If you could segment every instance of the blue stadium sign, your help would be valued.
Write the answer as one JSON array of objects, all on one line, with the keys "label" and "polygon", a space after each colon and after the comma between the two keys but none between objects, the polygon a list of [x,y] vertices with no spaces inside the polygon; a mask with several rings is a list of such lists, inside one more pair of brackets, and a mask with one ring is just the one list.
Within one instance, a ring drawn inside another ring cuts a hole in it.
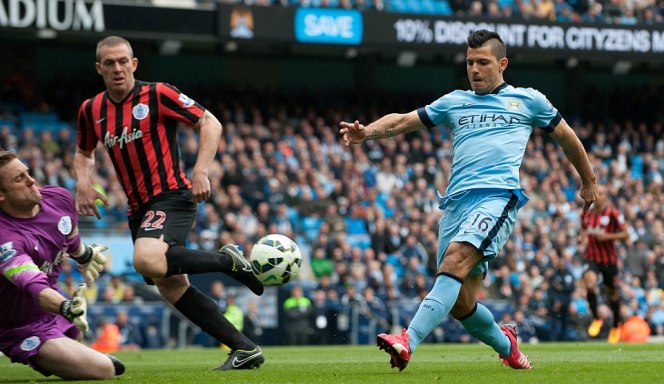
[{"label": "blue stadium sign", "polygon": [[362,42],[363,34],[363,20],[361,12],[353,10],[298,8],[295,14],[295,19],[294,28],[296,41],[303,43],[336,44],[343,45],[358,45]]}]

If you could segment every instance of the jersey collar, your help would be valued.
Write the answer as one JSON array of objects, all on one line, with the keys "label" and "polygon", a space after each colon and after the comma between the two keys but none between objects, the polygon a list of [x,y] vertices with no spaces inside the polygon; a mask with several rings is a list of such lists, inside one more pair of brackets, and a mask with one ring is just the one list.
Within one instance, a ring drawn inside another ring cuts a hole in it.
[{"label": "jersey collar", "polygon": [[489,93],[493,94],[497,94],[503,89],[507,87],[509,85],[505,82],[502,83],[502,84],[497,87],[491,92]]}]

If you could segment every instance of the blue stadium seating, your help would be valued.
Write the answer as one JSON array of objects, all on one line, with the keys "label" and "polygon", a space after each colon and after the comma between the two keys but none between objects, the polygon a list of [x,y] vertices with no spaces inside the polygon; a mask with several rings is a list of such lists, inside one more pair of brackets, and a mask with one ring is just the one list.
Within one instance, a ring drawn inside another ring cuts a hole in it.
[{"label": "blue stadium seating", "polygon": [[58,118],[57,114],[53,113],[45,112],[44,113],[40,112],[24,112],[19,115],[19,120],[24,124],[52,123],[58,123]]},{"label": "blue stadium seating", "polygon": [[31,128],[36,135],[45,130],[56,132],[65,127],[71,129],[73,129],[70,124],[59,121],[58,115],[56,113],[46,112],[24,112],[19,114],[19,124],[22,129]]},{"label": "blue stadium seating", "polygon": [[15,121],[11,120],[0,120],[0,129],[2,129],[4,127],[8,127],[12,133],[16,133],[17,126]]},{"label": "blue stadium seating", "polygon": [[406,4],[405,0],[389,0],[386,5],[386,7],[389,11],[394,12],[399,12],[403,13],[408,12],[408,8]]}]

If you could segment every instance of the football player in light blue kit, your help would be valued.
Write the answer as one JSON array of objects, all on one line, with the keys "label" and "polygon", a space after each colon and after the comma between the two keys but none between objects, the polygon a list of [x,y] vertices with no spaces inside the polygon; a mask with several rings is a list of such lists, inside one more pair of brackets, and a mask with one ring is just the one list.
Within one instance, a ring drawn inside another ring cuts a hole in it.
[{"label": "football player in light blue kit", "polygon": [[529,137],[534,128],[543,129],[559,144],[581,178],[580,196],[584,201],[584,215],[597,196],[597,183],[586,153],[578,137],[557,111],[540,92],[530,88],[516,88],[504,82],[503,73],[508,65],[505,45],[498,34],[483,29],[468,34],[466,66],[472,91],[452,91],[427,106],[405,114],[389,114],[366,126],[357,122],[340,122],[340,132],[346,145],[360,143],[366,140],[391,137],[425,128],[441,126],[450,129],[453,147],[453,163],[449,184],[441,205],[445,212],[440,222],[438,250],[438,268],[434,286],[423,301],[408,328],[400,334],[380,334],[377,338],[377,346],[391,355],[391,366],[404,370],[418,345],[449,313],[460,322],[471,335],[494,349],[505,364],[515,369],[531,369],[529,358],[518,350],[515,324],[498,325],[490,311],[475,299],[487,270],[487,262],[497,256],[513,230],[518,210],[528,201],[520,186],[519,171]]}]

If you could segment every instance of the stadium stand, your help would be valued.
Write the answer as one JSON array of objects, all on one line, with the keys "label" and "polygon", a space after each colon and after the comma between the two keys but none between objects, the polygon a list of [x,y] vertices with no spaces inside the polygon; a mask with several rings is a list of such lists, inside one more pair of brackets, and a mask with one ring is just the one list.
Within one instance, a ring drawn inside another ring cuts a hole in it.
[{"label": "stadium stand", "polygon": [[319,0],[199,0],[198,4],[241,4],[255,6],[296,7],[312,7],[346,9],[371,10],[410,14],[424,14],[448,16],[472,16],[494,18],[538,19],[568,23],[586,22],[619,25],[635,25],[640,24],[651,25],[664,23],[664,4],[660,1],[649,1],[633,2],[616,0],[612,1],[580,0],[544,0],[540,1],[520,0],[488,0],[482,1],[454,0]]},{"label": "stadium stand", "polygon": [[[319,248],[335,267],[328,275],[329,287],[322,286],[324,278],[305,271],[300,281],[310,295],[316,289],[333,290],[337,299],[328,299],[329,311],[347,314],[348,324],[352,332],[336,342],[366,342],[379,323],[361,314],[367,304],[361,294],[370,287],[385,304],[389,328],[406,324],[419,302],[419,293],[429,288],[435,244],[437,216],[435,198],[429,191],[444,184],[450,160],[440,135],[421,133],[393,144],[371,145],[366,152],[357,147],[347,151],[333,136],[333,117],[345,114],[342,110],[318,110],[315,99],[290,97],[289,106],[276,103],[266,96],[264,104],[256,105],[252,117],[240,106],[249,95],[237,92],[223,96],[237,103],[220,103],[219,116],[225,116],[223,146],[212,182],[217,191],[215,197],[205,205],[190,240],[192,246],[208,247],[200,236],[204,233],[217,234],[216,243],[239,242],[248,247],[253,240],[268,232],[281,232],[296,238],[308,255]],[[662,211],[662,174],[664,155],[661,116],[648,123],[630,120],[633,116],[614,115],[611,122],[574,122],[587,148],[597,148],[591,154],[601,182],[608,184],[619,208],[625,212],[631,233],[630,241],[619,249],[625,265],[624,305],[630,314],[637,311],[649,320],[664,298],[664,215]],[[534,322],[538,340],[546,340],[551,321],[547,276],[551,275],[553,260],[563,257],[578,280],[581,271],[575,236],[578,218],[575,181],[550,170],[567,168],[556,148],[549,144],[546,137],[535,131],[524,162],[522,178],[533,200],[521,212],[519,226],[487,278],[493,283],[482,295],[498,316],[519,308]],[[47,173],[44,159],[53,157],[52,148],[20,136],[19,148],[36,166],[35,173],[43,181]],[[405,243],[407,235],[411,235],[430,258],[415,263],[416,273],[425,277],[419,287],[413,282],[404,285],[411,253]],[[449,318],[442,327],[441,340],[471,342]],[[277,201],[282,203],[271,205],[267,216],[248,226],[260,201]],[[244,175],[260,175],[249,187],[227,171],[234,169]],[[56,180],[68,180],[71,170],[63,163]],[[101,165],[98,176],[101,184],[109,186],[107,170]],[[629,94],[604,95],[607,106]],[[284,113],[296,105],[310,112],[304,115]],[[112,306],[105,306],[93,313],[108,316]],[[347,286],[354,286],[358,293],[352,299],[347,296]],[[584,291],[576,290],[576,299],[583,304]],[[373,272],[367,267],[376,261],[380,269]],[[117,199],[118,211],[124,211],[123,200]],[[652,325],[653,332],[660,332],[662,327],[657,323]],[[10,137],[3,136],[0,145],[6,146]],[[600,146],[608,151],[607,157],[599,153]],[[72,150],[71,142],[60,145]],[[388,159],[377,164],[372,158]],[[569,339],[582,337],[570,332]],[[106,290],[100,287],[99,296]],[[115,220],[122,221],[122,213]]]},{"label": "stadium stand", "polygon": [[[191,96],[210,106],[225,128],[221,147],[210,177],[216,196],[201,206],[200,215],[189,240],[191,246],[210,250],[223,243],[242,243],[247,249],[255,239],[273,231],[295,237],[305,253],[305,266],[321,265],[321,269],[304,268],[298,282],[311,298],[318,289],[325,294],[324,312],[333,333],[327,341],[333,343],[370,343],[372,333],[406,325],[430,284],[434,268],[437,224],[440,213],[435,189],[444,189],[450,166],[450,144],[445,132],[432,130],[362,147],[343,148],[336,133],[338,120],[349,118],[372,119],[392,110],[405,110],[430,102],[434,96],[425,91],[390,93],[293,92],[206,86],[192,89]],[[619,247],[624,269],[623,293],[625,316],[638,314],[648,321],[653,335],[664,336],[664,105],[662,83],[620,85],[620,78],[612,88],[580,87],[573,114],[566,115],[590,152],[600,182],[607,185],[617,207],[625,213],[631,238]],[[555,260],[562,257],[578,281],[582,269],[576,235],[579,224],[576,180],[566,176],[570,166],[545,136],[536,131],[529,145],[522,169],[522,181],[531,197],[504,252],[486,276],[491,285],[481,292],[481,298],[501,320],[508,313],[521,314],[530,340],[550,340],[552,320],[548,280]],[[67,92],[43,92],[65,86],[58,82],[39,89],[23,67],[0,73],[0,146],[19,152],[28,162],[39,182],[74,188],[72,160],[75,147],[75,108],[83,97],[94,94],[99,84],[83,76],[66,84]],[[101,304],[112,279],[131,285],[148,304],[120,303],[133,319],[149,319],[164,339],[178,338],[182,332],[166,306],[151,303],[153,298],[127,262],[125,271],[106,275],[100,281],[91,309],[91,322],[117,316],[118,303]],[[574,22],[662,24],[664,2],[633,2],[614,7],[606,2],[580,1],[554,2],[557,21]],[[129,238],[126,228],[126,202],[106,157],[98,158],[96,180],[112,202],[103,212],[104,221],[82,220],[84,229]],[[340,1],[337,6],[393,12],[424,12],[433,14],[467,16],[473,2],[457,1],[358,1]],[[505,9],[512,9],[512,17],[537,18],[535,2],[501,0],[480,3],[483,17],[505,17]],[[564,340],[584,340],[588,313],[584,290],[573,292],[569,331]],[[437,341],[472,342],[454,320],[448,318],[432,337]],[[182,132],[183,161],[190,171],[195,157],[196,137]],[[266,330],[279,328],[277,312],[257,318]],[[250,5],[305,6],[301,1],[252,1]],[[279,309],[288,294],[281,289],[269,297]],[[63,287],[74,286],[80,275],[62,276]],[[180,344],[154,338],[152,346]],[[630,6],[635,8],[634,17],[622,18]],[[497,3],[500,12],[485,13]],[[405,241],[410,236],[416,240],[416,246]],[[422,249],[427,257],[414,257]],[[384,313],[379,318],[368,313]]]}]

